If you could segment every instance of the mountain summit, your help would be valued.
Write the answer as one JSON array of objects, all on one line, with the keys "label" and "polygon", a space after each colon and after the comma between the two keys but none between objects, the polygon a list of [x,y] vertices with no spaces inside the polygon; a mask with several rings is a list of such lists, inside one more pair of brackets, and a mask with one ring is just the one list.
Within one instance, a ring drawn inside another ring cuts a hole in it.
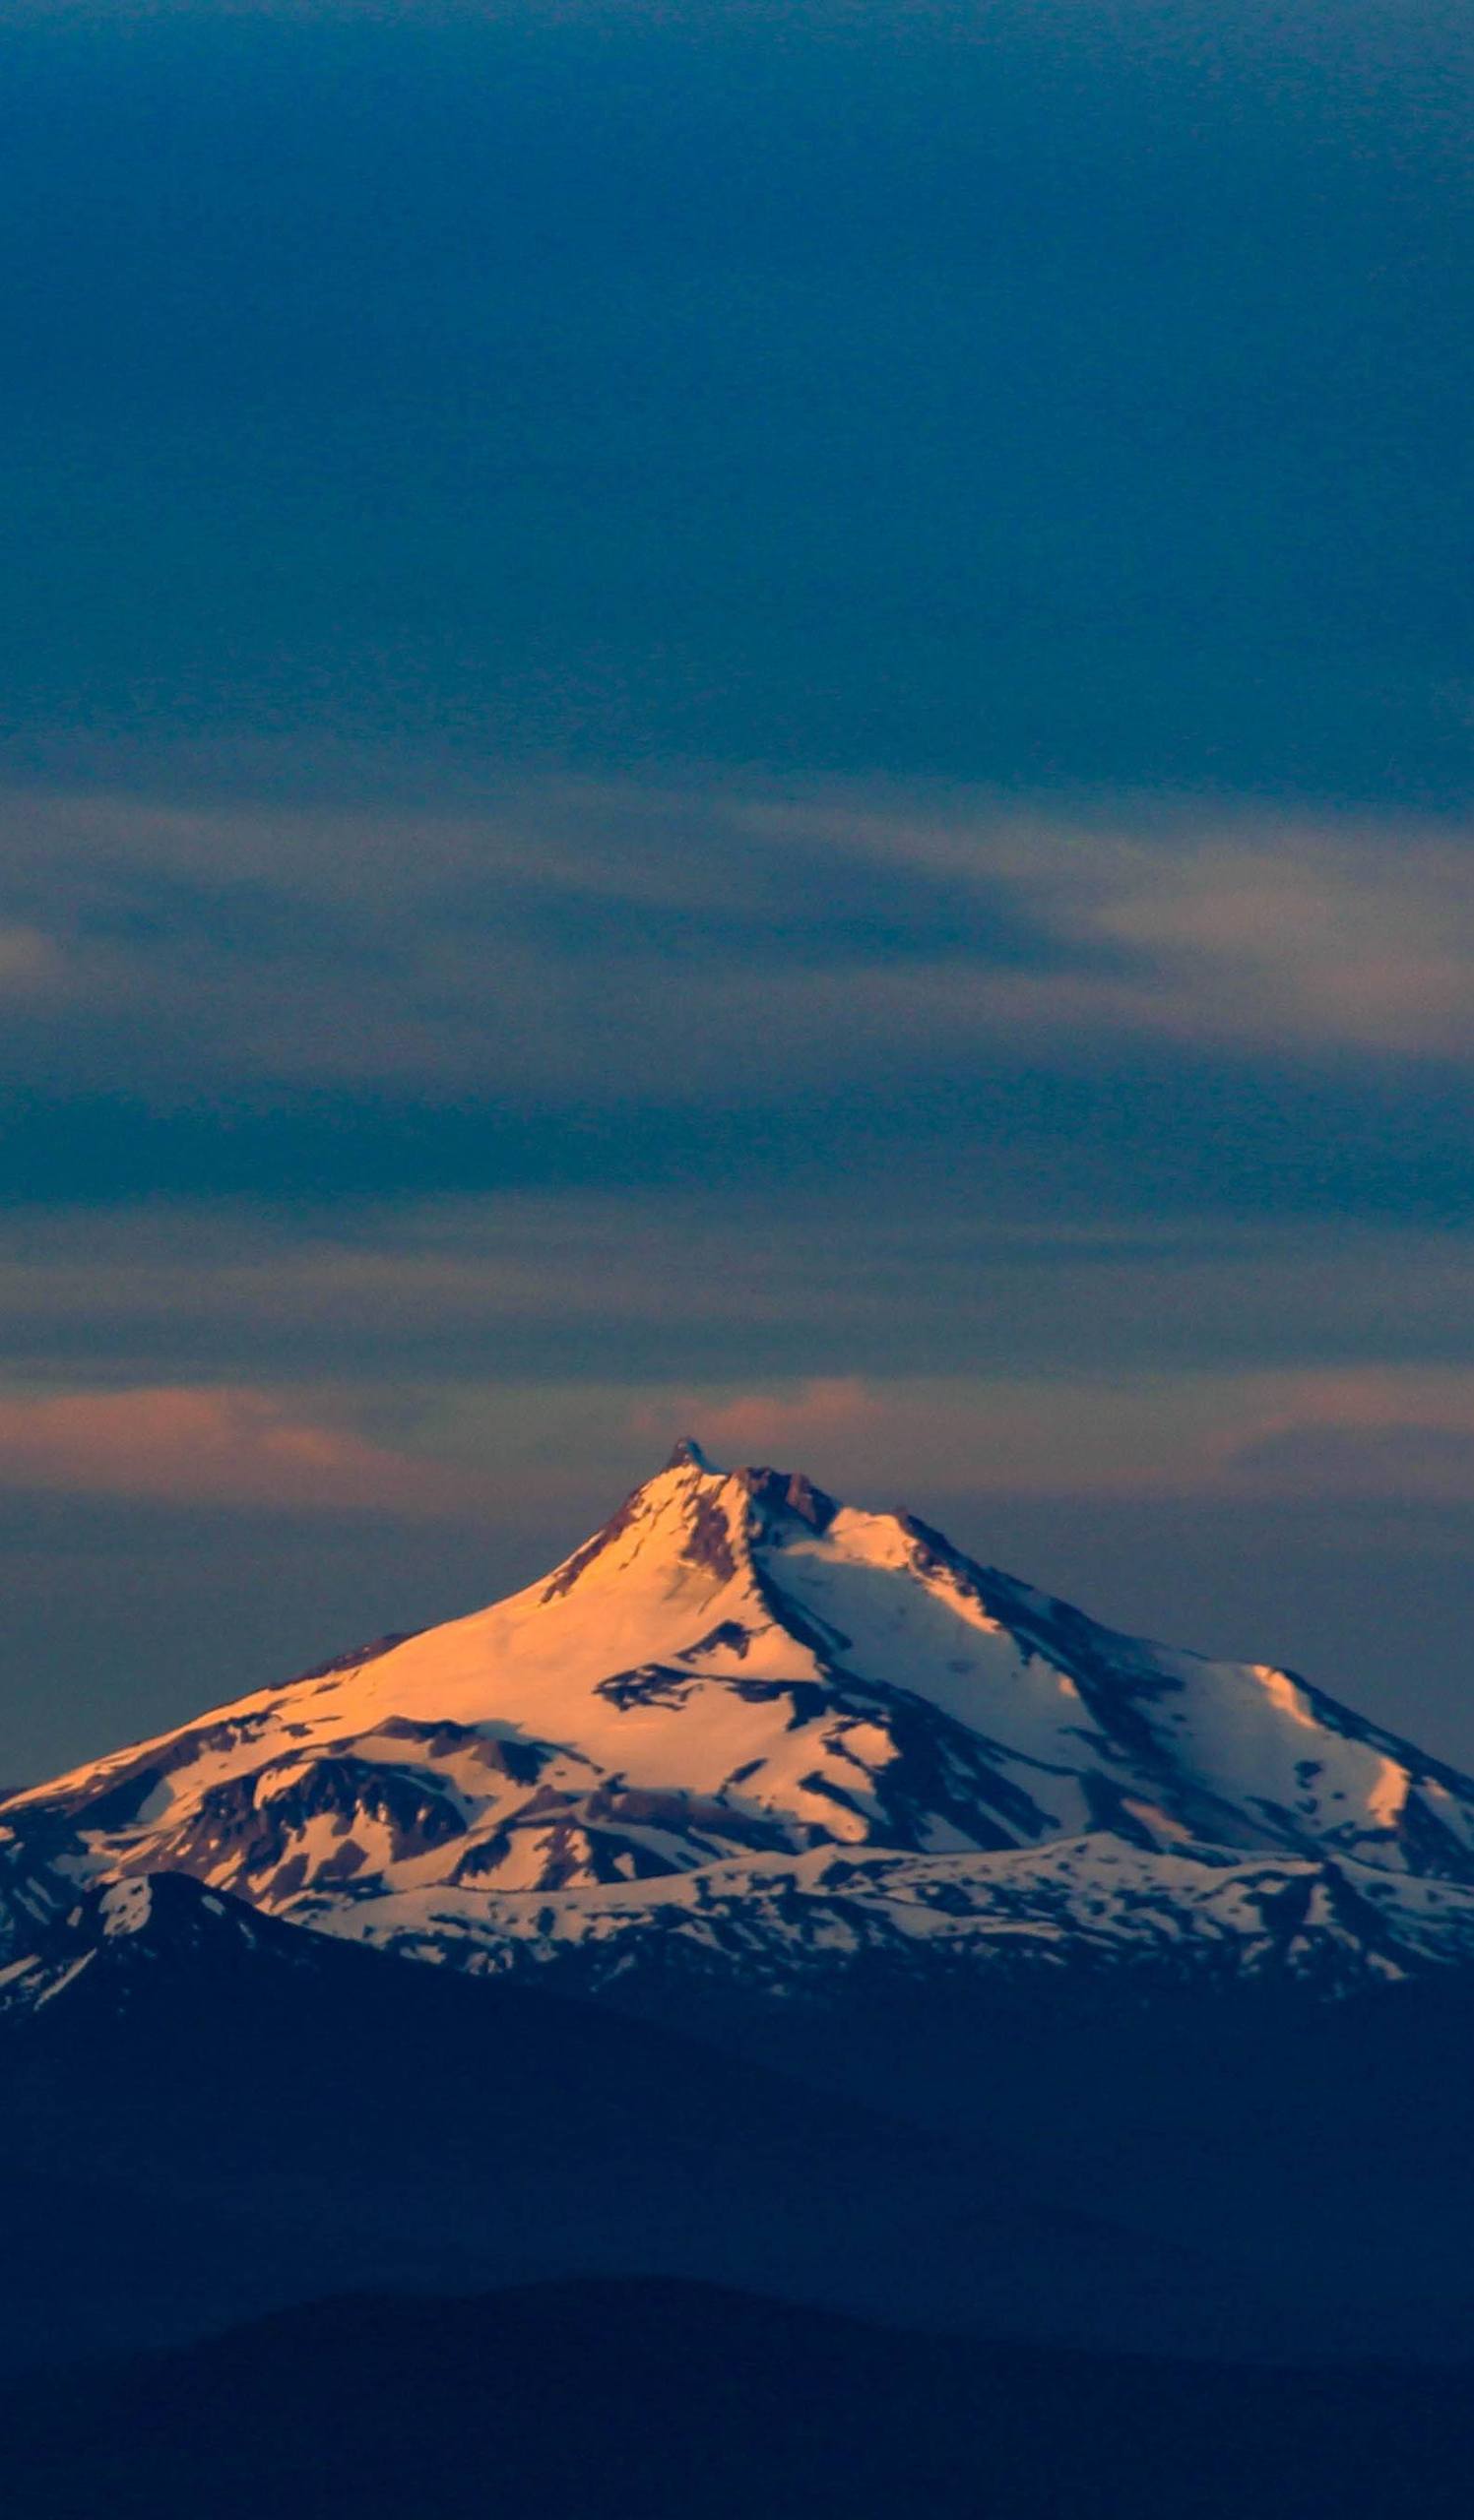
[{"label": "mountain summit", "polygon": [[1067,1957],[1391,1976],[1474,1950],[1474,1784],[1276,1667],[1209,1661],[1115,1633],[1058,1601],[972,1560],[913,1515],[849,1508],[800,1475],[763,1467],[722,1472],[689,1440],[588,1540],[541,1581],[483,1611],[354,1655],[0,1804],[0,1852],[14,1874],[91,1878],[176,1869],[298,1922],[482,1966],[578,1952],[595,1973],[627,1969],[643,1951],[769,1978],[834,1969],[864,1952],[914,1967],[969,1955],[1006,1967]]}]

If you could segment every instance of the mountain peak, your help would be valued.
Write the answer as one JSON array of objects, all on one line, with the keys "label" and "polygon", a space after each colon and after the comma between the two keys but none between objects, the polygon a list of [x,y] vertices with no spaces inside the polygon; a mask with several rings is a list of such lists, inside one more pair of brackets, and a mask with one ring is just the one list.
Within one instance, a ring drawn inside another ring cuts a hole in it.
[{"label": "mountain peak", "polygon": [[[1359,1865],[1411,1932],[1445,1931],[1474,1900],[1474,1779],[1464,1779],[1271,1666],[1212,1663],[1110,1631],[1058,1601],[977,1564],[915,1516],[845,1506],[800,1473],[761,1464],[720,1471],[691,1437],[550,1575],[484,1610],[253,1697],[7,1804],[16,1905],[41,1857],[63,1850],[69,1879],[174,1869],[283,1915],[393,1939],[463,1933],[510,1942],[566,1897],[569,1931],[614,1935],[627,1901],[656,1933],[677,1920],[697,1937],[738,1871],[761,1916],[799,1864],[882,1866],[876,1911],[906,1948],[1021,1897],[1010,1867],[1027,1858],[1045,1907],[1144,1860],[1175,1918],[1198,1900],[1201,1881],[1179,1870],[1194,1849],[1213,1877],[1255,1857],[1280,1880],[1287,1859]],[[825,1917],[843,1949],[861,1929]]]},{"label": "mountain peak", "polygon": [[545,1578],[540,1596],[545,1607],[593,1579],[602,1593],[623,1585],[638,1559],[645,1573],[664,1561],[672,1584],[685,1585],[695,1576],[713,1593],[736,1581],[762,1586],[752,1552],[779,1544],[798,1525],[818,1536],[827,1532],[843,1508],[803,1474],[762,1464],[727,1471],[716,1467],[693,1438],[680,1440],[661,1469],[632,1491],[608,1522]]},{"label": "mountain peak", "polygon": [[[757,1506],[773,1512],[790,1514],[817,1531],[824,1531],[841,1509],[839,1501],[818,1486],[806,1474],[765,1464],[748,1464],[726,1471],[717,1465],[693,1436],[679,1438],[656,1479],[661,1480],[680,1471],[694,1471],[701,1480],[737,1487]],[[657,1480],[649,1480],[644,1487],[653,1486]]]},{"label": "mountain peak", "polygon": [[659,1473],[636,1491],[637,1496],[672,1474],[687,1471],[695,1472],[699,1479],[738,1488],[757,1506],[790,1514],[818,1531],[826,1529],[841,1509],[839,1501],[818,1486],[806,1474],[765,1464],[750,1464],[724,1471],[693,1436],[680,1437]]}]

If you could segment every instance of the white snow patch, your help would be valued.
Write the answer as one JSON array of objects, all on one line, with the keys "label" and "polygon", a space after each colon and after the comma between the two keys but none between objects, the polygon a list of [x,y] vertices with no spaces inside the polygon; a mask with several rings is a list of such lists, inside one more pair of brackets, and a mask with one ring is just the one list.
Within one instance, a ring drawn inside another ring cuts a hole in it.
[{"label": "white snow patch", "polygon": [[147,1923],[152,1914],[153,1900],[151,1885],[147,1879],[135,1877],[109,1885],[101,1894],[99,1908],[103,1933],[108,1937],[135,1933]]}]

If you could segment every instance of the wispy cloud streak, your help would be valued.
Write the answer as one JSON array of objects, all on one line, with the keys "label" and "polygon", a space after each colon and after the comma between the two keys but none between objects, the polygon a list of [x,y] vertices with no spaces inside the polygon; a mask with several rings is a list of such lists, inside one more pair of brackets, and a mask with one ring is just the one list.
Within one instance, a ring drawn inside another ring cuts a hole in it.
[{"label": "wispy cloud streak", "polygon": [[1119,808],[1086,816],[899,798],[892,805],[694,790],[579,788],[566,783],[511,791],[474,811],[301,811],[241,805],[185,811],[98,797],[11,799],[0,808],[0,1003],[12,1060],[71,1089],[129,1088],[162,1102],[337,1092],[509,1096],[532,1104],[761,1105],[842,1075],[857,1087],[1025,1061],[1070,1069],[1121,1053],[1268,1059],[1474,1062],[1474,856],[1451,829]]},{"label": "wispy cloud streak", "polygon": [[142,1499],[198,1507],[269,1506],[300,1511],[372,1509],[410,1515],[450,1511],[466,1501],[468,1482],[450,1480],[430,1462],[385,1448],[354,1429],[341,1406],[336,1415],[309,1414],[300,1400],[245,1385],[77,1390],[54,1394],[0,1394],[0,1485],[9,1489]]}]

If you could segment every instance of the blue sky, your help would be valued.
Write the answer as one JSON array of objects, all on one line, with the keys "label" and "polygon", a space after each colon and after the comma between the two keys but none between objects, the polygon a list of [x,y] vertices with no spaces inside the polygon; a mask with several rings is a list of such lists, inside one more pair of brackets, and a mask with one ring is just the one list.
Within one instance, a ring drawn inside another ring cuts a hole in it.
[{"label": "blue sky", "polygon": [[561,1550],[689,1421],[728,1448],[784,1452],[857,1492],[945,1513],[960,1539],[1130,1623],[1289,1660],[1474,1762],[1465,1659],[1474,1412],[1468,1263],[1474,921],[1466,841],[1470,749],[1468,23],[1453,7],[1072,4],[1022,8],[12,9],[0,37],[4,534],[0,570],[0,1028],[6,1080],[0,1542],[15,1608],[15,1769],[29,1773],[383,1627],[460,1609]]}]

